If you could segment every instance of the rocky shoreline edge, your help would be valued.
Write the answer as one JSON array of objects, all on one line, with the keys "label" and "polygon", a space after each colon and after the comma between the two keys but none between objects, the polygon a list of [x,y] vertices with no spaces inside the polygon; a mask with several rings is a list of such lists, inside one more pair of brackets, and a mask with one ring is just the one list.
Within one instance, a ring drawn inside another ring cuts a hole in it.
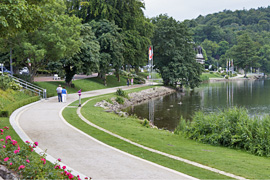
[{"label": "rocky shoreline edge", "polygon": [[172,88],[161,86],[163,87],[155,87],[140,91],[141,92],[136,92],[130,93],[128,94],[128,98],[124,98],[124,103],[122,104],[120,104],[117,102],[115,97],[110,99],[111,102],[105,101],[107,100],[102,100],[101,102],[97,102],[95,105],[95,107],[100,107],[104,108],[106,112],[113,112],[117,114],[122,117],[127,117],[128,115],[128,113],[121,111],[121,110],[133,105],[135,105],[149,100],[155,98],[170,94],[176,92],[176,90]]}]

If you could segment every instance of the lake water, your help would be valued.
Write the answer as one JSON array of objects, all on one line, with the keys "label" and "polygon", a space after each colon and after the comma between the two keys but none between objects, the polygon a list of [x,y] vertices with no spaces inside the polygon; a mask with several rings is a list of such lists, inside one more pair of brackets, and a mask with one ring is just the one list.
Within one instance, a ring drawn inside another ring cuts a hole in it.
[{"label": "lake water", "polygon": [[193,91],[186,91],[183,93],[178,92],[162,97],[157,98],[141,104],[127,108],[125,111],[131,114],[135,114],[139,117],[151,120],[158,128],[162,128],[170,130],[174,130],[178,124],[181,116],[186,119],[191,120],[194,113],[201,110],[206,113],[216,112],[225,108],[236,106],[246,108],[251,116],[269,114],[270,112],[270,80],[258,80],[254,81],[250,80],[240,80],[242,81],[222,82],[203,84],[198,88]]}]

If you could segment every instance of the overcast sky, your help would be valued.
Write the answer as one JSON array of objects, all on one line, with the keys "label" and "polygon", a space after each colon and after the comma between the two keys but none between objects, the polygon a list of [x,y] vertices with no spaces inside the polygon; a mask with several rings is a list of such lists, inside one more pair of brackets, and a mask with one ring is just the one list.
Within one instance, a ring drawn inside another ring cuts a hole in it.
[{"label": "overcast sky", "polygon": [[259,7],[266,7],[270,6],[270,0],[144,0],[145,4],[145,16],[151,18],[159,15],[160,14],[166,14],[173,17],[179,21],[183,21],[186,19],[194,19],[201,15],[206,16],[204,15],[211,14],[217,12],[223,11],[225,9],[234,11],[235,10],[241,10],[245,9],[248,10],[252,8],[256,9]]}]

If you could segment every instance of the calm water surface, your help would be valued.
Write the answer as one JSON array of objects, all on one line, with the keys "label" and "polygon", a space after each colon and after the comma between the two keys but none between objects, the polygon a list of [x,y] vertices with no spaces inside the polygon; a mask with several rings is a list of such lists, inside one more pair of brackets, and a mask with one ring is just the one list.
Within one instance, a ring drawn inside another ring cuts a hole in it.
[{"label": "calm water surface", "polygon": [[146,118],[150,120],[158,127],[170,130],[174,130],[178,124],[181,116],[186,119],[190,119],[195,112],[200,110],[207,113],[215,112],[222,109],[234,106],[245,107],[251,116],[257,115],[270,114],[270,80],[255,80],[257,81],[241,80],[243,81],[225,82],[221,82],[204,84],[199,88],[197,88],[193,91],[187,91],[183,93],[178,92],[173,94],[162,97],[134,106],[127,108],[126,111],[130,114],[135,114],[141,118]]}]

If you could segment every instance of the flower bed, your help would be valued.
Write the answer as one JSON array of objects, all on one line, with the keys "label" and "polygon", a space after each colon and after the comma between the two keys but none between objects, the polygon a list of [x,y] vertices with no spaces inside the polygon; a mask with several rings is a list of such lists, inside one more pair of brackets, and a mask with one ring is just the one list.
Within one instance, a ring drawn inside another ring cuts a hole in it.
[{"label": "flower bed", "polygon": [[[53,164],[47,162],[45,153],[38,155],[35,153],[33,153],[34,149],[38,146],[38,142],[32,143],[26,140],[25,144],[19,145],[17,141],[13,139],[8,133],[9,127],[5,127],[0,130],[1,135],[0,136],[0,175],[5,179],[65,179],[76,179],[80,180],[82,177],[72,175],[72,171],[66,170],[66,166],[60,166],[61,159],[60,158]],[[92,179],[87,177],[84,179]]]}]

